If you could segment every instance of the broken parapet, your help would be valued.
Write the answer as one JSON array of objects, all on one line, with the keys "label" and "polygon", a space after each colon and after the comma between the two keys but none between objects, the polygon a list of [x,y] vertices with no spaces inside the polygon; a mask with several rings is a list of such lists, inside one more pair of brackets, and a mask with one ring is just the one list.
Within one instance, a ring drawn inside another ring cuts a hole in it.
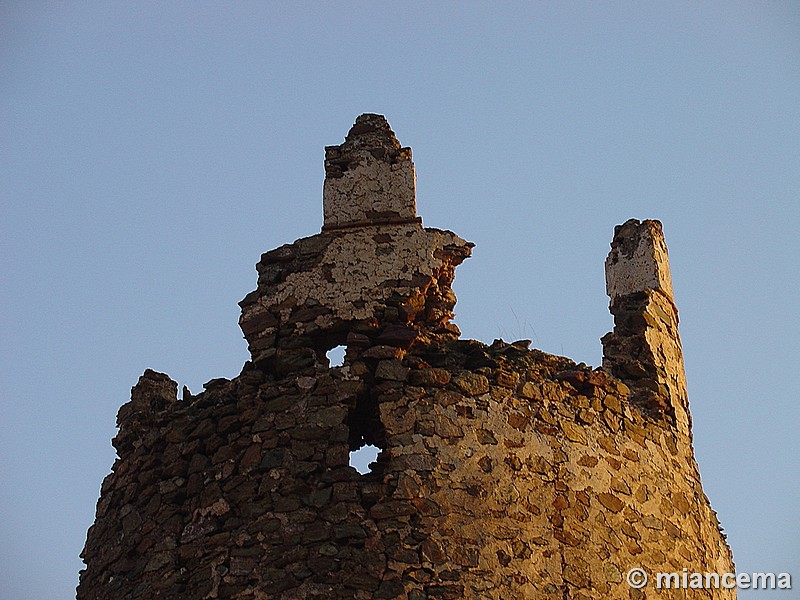
[{"label": "broken parapet", "polygon": [[610,309],[614,317],[614,330],[602,339],[604,350],[603,367],[631,387],[632,393],[631,400],[650,412],[666,414],[673,420],[679,432],[689,437],[691,426],[687,396],[682,348],[678,328],[678,313],[674,300],[667,249],[660,221],[651,220],[640,221],[632,219],[616,227],[609,255],[606,260],[606,286],[610,301]]},{"label": "broken parapet", "polygon": [[390,327],[408,337],[409,342],[423,331],[458,335],[458,329],[451,320],[456,299],[451,287],[456,266],[469,256],[472,245],[451,232],[422,227],[417,223],[362,227],[321,234],[300,240],[263,255],[257,266],[259,273],[259,287],[239,303],[242,308],[240,324],[255,363],[271,372],[283,374],[327,364],[325,353],[336,346],[348,344],[365,333],[371,334]]},{"label": "broken parapet", "polygon": [[[257,265],[258,285],[241,303],[240,325],[252,355],[236,378],[210,380],[200,392],[176,398],[177,383],[148,369],[119,413],[118,458],[102,486],[95,522],[87,536],[77,600],[505,600],[509,598],[645,600],[650,591],[631,589],[624,576],[634,565],[649,572],[734,572],[732,557],[703,489],[691,447],[680,432],[688,429],[677,326],[663,242],[657,222],[630,222],[618,228],[609,262],[609,290],[617,324],[606,340],[606,371],[528,348],[530,341],[484,343],[461,339],[452,318],[456,299],[451,287],[456,266],[468,256],[472,245],[450,232],[422,227],[413,208],[412,164],[381,116],[360,116],[343,145],[328,150],[324,231],[265,253]],[[380,450],[368,474],[351,467],[349,454],[368,443]],[[692,598],[735,599],[734,589],[701,590]],[[330,365],[324,352],[337,344],[347,347],[342,366]],[[334,181],[359,172],[347,188]],[[686,598],[681,588],[664,598]]]},{"label": "broken parapet", "polygon": [[402,148],[383,115],[364,114],[359,116],[342,145],[325,147],[325,169],[326,175],[323,191],[324,230],[378,223],[400,223],[421,222],[416,213],[415,174],[410,148]]},{"label": "broken parapet", "polygon": [[281,375],[328,364],[324,354],[335,346],[356,343],[389,327],[380,335],[405,338],[408,343],[424,332],[458,335],[458,329],[451,321],[456,298],[451,288],[456,266],[469,256],[473,245],[449,231],[423,227],[416,213],[413,166],[410,148],[402,148],[383,115],[366,114],[358,117],[342,145],[326,147],[324,199],[325,224],[321,233],[265,253],[256,267],[259,273],[258,288],[243,300],[240,323],[255,364],[268,371]]}]

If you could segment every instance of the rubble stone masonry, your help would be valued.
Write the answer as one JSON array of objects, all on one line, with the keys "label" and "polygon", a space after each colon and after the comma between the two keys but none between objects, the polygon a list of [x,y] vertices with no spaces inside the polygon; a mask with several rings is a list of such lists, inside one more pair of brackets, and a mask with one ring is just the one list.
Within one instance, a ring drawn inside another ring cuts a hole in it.
[{"label": "rubble stone masonry", "polygon": [[[456,299],[451,287],[456,267],[470,255],[472,245],[451,232],[424,228],[416,214],[411,152],[401,147],[383,116],[361,115],[341,146],[327,147],[323,232],[265,253],[257,265],[258,287],[242,301],[241,327],[252,356],[235,379],[211,379],[200,394],[177,397],[177,384],[164,374],[146,370],[118,414],[117,459],[102,486],[94,525],[89,529],[77,600],[190,599],[579,599],[656,597],[653,588],[632,589],[624,579],[629,569],[640,566],[649,572],[733,572],[731,554],[703,490],[693,454],[682,357],[665,244],[658,221],[630,221],[617,227],[606,267],[615,330],[603,338],[605,357],[600,369],[528,348],[530,341],[484,343],[462,339],[452,319]],[[349,453],[367,443],[382,450],[369,473],[361,475],[349,465]],[[736,598],[733,590],[663,590],[658,598]],[[344,365],[330,367],[325,352],[346,345]]]}]

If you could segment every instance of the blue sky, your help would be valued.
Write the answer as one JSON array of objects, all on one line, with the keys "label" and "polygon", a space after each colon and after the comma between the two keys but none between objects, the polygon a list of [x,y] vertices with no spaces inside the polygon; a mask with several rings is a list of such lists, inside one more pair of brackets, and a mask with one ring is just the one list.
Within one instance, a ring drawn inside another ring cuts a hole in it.
[{"label": "blue sky", "polygon": [[481,340],[531,338],[535,347],[597,366],[602,358],[599,338],[611,328],[602,267],[614,226],[632,217],[661,219],[669,244],[694,421],[695,447],[707,493],[727,533],[740,571],[800,571],[800,475],[797,384],[800,197],[800,4],[793,2],[522,2],[74,3],[10,1],[0,5],[0,504],[0,558],[6,567],[0,588],[2,599],[55,600],[73,598],[82,547],[103,479],[114,460],[115,413],[144,369],[154,367],[198,392],[209,378],[235,376],[248,355],[237,324],[239,300],[256,286],[255,263],[263,251],[320,231],[323,146],[340,143],[358,113],[385,113],[402,143],[413,147],[418,179],[418,207],[426,225],[450,229],[478,245],[456,274],[457,320],[465,336]]}]

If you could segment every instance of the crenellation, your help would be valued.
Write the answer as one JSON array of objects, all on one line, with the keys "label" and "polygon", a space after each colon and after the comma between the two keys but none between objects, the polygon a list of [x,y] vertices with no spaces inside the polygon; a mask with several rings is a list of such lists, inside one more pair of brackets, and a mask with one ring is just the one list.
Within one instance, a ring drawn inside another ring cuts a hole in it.
[{"label": "crenellation", "polygon": [[[421,227],[413,204],[413,164],[382,116],[361,115],[342,146],[327,148],[324,231],[263,254],[257,266],[258,287],[242,300],[240,326],[252,355],[236,378],[209,380],[202,392],[177,398],[177,384],[166,375],[147,369],[119,412],[118,457],[102,488],[95,521],[88,533],[77,600],[198,599],[298,600],[576,598],[640,599],[647,595],[626,585],[625,575],[634,565],[649,571],[733,572],[732,556],[702,487],[692,450],[682,357],[663,234],[657,221],[630,221],[616,229],[607,271],[615,331],[603,338],[604,368],[595,368],[530,348],[530,341],[484,343],[462,339],[453,319],[456,300],[451,287],[457,266],[470,256],[472,245],[451,232]],[[349,463],[349,454],[366,443],[381,450],[369,473],[361,475]],[[338,344],[347,346],[343,365],[331,368],[324,353]],[[736,598],[732,589],[697,592],[703,598]],[[684,590],[669,590],[659,596],[683,599]]]}]

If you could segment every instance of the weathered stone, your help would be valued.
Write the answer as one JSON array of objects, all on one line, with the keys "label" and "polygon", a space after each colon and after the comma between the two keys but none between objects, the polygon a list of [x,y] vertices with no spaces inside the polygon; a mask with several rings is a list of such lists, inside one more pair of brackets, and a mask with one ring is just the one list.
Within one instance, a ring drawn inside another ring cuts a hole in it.
[{"label": "weathered stone", "polygon": [[264,469],[269,469],[282,466],[285,453],[284,449],[275,449],[264,453],[263,457],[259,466]]},{"label": "weathered stone", "polygon": [[366,359],[397,359],[402,357],[402,350],[392,346],[384,345],[376,345],[361,353],[361,358]]},{"label": "weathered stone", "polygon": [[497,440],[494,434],[490,431],[486,429],[479,429],[475,431],[479,443],[483,445],[490,444],[494,445],[497,444]]},{"label": "weathered stone", "polygon": [[530,419],[518,413],[512,413],[508,415],[508,424],[512,427],[521,431],[524,431],[528,427],[530,423]]},{"label": "weathered stone", "polygon": [[433,429],[435,433],[443,438],[459,438],[463,436],[463,429],[447,416],[441,415],[433,422]]},{"label": "weathered stone", "polygon": [[307,505],[319,508],[326,506],[330,500],[332,493],[332,488],[329,487],[313,491],[304,498],[304,501]]},{"label": "weathered stone", "polygon": [[597,495],[597,499],[608,509],[616,513],[621,511],[625,504],[618,498],[612,494],[604,492]]},{"label": "weathered stone", "polygon": [[442,387],[448,384],[451,379],[451,374],[447,370],[438,368],[424,368],[410,372],[409,383],[420,386],[431,387]]},{"label": "weathered stone", "polygon": [[382,115],[365,114],[359,117],[342,145],[327,147],[325,164],[326,176],[323,195],[325,226],[329,228],[384,222],[400,222],[416,219],[415,194],[415,177],[410,148],[402,148]]},{"label": "weathered stone", "polygon": [[589,588],[590,580],[584,569],[581,569],[572,565],[567,565],[564,567],[563,576],[564,580],[577,587],[578,588]]},{"label": "weathered stone", "polygon": [[437,390],[434,397],[437,404],[440,404],[441,406],[448,407],[461,402],[464,398],[461,394],[447,390]]},{"label": "weathered stone", "polygon": [[393,346],[403,348],[408,348],[418,336],[419,332],[412,327],[389,325],[381,332],[376,339],[377,344]]},{"label": "weathered stone", "polygon": [[[118,458],[102,486],[96,521],[88,534],[77,600],[163,598],[352,600],[383,599],[644,598],[624,582],[627,569],[636,564],[651,573],[684,567],[693,572],[734,571],[730,553],[702,488],[692,450],[678,330],[660,224],[629,222],[616,230],[607,275],[615,330],[604,338],[604,368],[599,370],[529,348],[530,342],[484,344],[463,339],[451,318],[456,299],[451,288],[455,269],[470,253],[471,245],[450,232],[423,228],[414,210],[411,156],[378,115],[360,117],[343,145],[326,149],[325,231],[264,254],[257,266],[259,287],[242,301],[240,324],[252,356],[237,378],[210,380],[203,392],[177,400],[177,384],[165,375],[146,370],[119,413]],[[348,464],[350,452],[369,444],[380,450],[364,475]],[[342,367],[329,368],[327,350],[346,344],[348,358]],[[729,600],[735,593],[714,588],[703,597]]]},{"label": "weathered stone", "polygon": [[399,360],[393,359],[389,360],[383,360],[378,363],[375,372],[376,379],[381,379],[393,381],[405,381],[409,373],[409,369],[403,365]]},{"label": "weathered stone", "polygon": [[415,513],[416,509],[413,504],[397,501],[392,501],[374,505],[370,511],[370,516],[377,520],[400,517],[410,515]]},{"label": "weathered stone", "polygon": [[586,444],[586,437],[582,428],[574,423],[569,421],[563,421],[561,424],[561,428],[568,439],[579,444]]},{"label": "weathered stone", "polygon": [[[333,529],[335,538],[336,540],[351,539],[362,539],[368,536],[367,535],[362,526],[355,524],[349,524],[345,523],[343,524],[335,525]],[[337,552],[333,552],[334,555]]]},{"label": "weathered stone", "polygon": [[447,562],[448,558],[441,545],[434,540],[430,538],[422,542],[420,550],[423,562],[429,562],[435,564],[441,564]]},{"label": "weathered stone", "polygon": [[459,391],[468,396],[475,396],[483,394],[489,391],[489,383],[487,378],[483,375],[466,371],[462,371],[452,377],[452,383],[457,387]]},{"label": "weathered stone", "polygon": [[514,388],[518,383],[520,377],[518,373],[509,372],[501,371],[496,374],[495,379],[495,383],[499,386],[509,388]]},{"label": "weathered stone", "polygon": [[606,581],[610,583],[622,583],[622,574],[619,568],[615,564],[611,563],[605,563],[603,569]]},{"label": "weathered stone", "polygon": [[524,382],[521,386],[519,392],[520,396],[527,399],[533,399],[537,397],[537,387],[531,382]]}]

